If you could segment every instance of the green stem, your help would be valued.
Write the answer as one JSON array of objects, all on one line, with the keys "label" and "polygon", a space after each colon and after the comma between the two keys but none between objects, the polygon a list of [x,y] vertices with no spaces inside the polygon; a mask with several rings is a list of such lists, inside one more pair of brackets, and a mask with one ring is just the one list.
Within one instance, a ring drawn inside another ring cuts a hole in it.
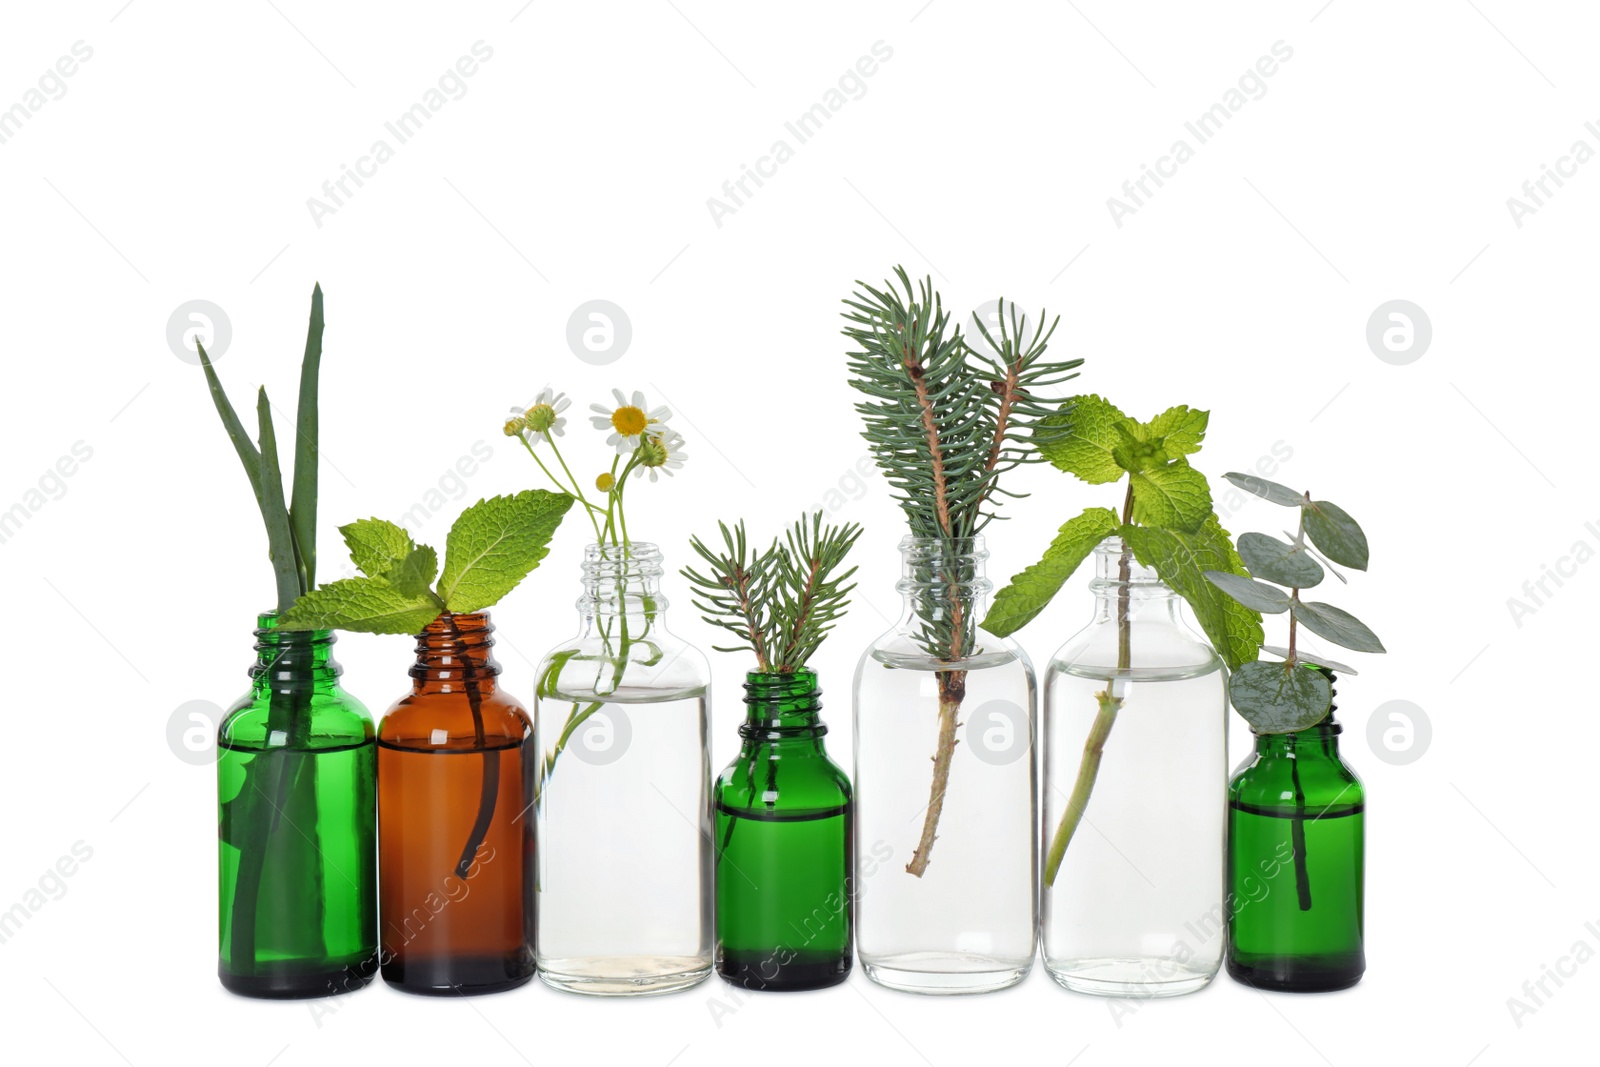
[{"label": "green stem", "polygon": [[[1122,680],[1131,669],[1131,623],[1130,610],[1131,550],[1125,544],[1119,562],[1119,590],[1117,602],[1118,654],[1117,677],[1108,679],[1106,689],[1096,694],[1098,711],[1085,746],[1074,788],[1051,843],[1046,859],[1044,883],[1052,887],[1067,849],[1082,819],[1099,772],[1104,748],[1125,698],[1116,692],[1117,682]],[[1133,498],[1131,481],[1125,497],[1122,520],[1124,524],[1130,523]]]}]

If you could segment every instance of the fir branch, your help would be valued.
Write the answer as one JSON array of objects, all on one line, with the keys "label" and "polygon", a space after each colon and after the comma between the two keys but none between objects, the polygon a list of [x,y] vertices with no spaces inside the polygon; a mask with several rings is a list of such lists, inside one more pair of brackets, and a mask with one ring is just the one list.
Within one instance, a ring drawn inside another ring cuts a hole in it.
[{"label": "fir branch", "polygon": [[803,518],[787,531],[778,556],[778,575],[770,613],[778,650],[776,668],[780,673],[790,673],[806,665],[848,607],[848,594],[855,588],[854,583],[844,585],[858,569],[852,566],[841,574],[833,575],[862,533],[859,524],[850,523],[840,527],[824,527],[820,510],[812,515],[809,530]]},{"label": "fir branch", "polygon": [[694,603],[706,622],[734,633],[744,643],[729,647],[715,646],[718,652],[753,651],[759,673],[791,673],[805,666],[846,610],[848,594],[855,586],[843,584],[855,573],[855,568],[835,574],[862,531],[857,523],[825,528],[821,511],[806,519],[802,518],[765,552],[750,552],[743,521],[731,528],[719,521],[725,551],[716,553],[695,536],[690,545],[707,562],[709,574],[702,574],[687,566],[681,572],[696,588]]},{"label": "fir branch", "polygon": [[974,324],[992,352],[973,350],[950,320],[928,277],[914,289],[905,270],[899,266],[882,291],[859,281],[860,290],[845,300],[846,334],[858,347],[848,353],[851,385],[866,397],[855,405],[864,422],[863,434],[907,519],[912,537],[943,543],[931,575],[933,594],[915,601],[920,642],[932,658],[954,666],[939,670],[938,730],[932,786],[921,836],[906,871],[919,877],[926,871],[940,818],[957,740],[958,719],[966,688],[966,671],[958,665],[975,645],[976,626],[965,591],[975,576],[967,540],[979,534],[996,515],[1000,496],[1018,496],[999,488],[1000,477],[1019,465],[1040,459],[1037,448],[1063,432],[1041,424],[1057,410],[1034,392],[1073,378],[1081,360],[1047,361],[1044,356],[1058,319],[1045,328],[1043,313],[1030,338],[1025,335],[1025,321],[1001,300],[998,339],[974,316]]},{"label": "fir branch", "polygon": [[733,646],[713,646],[715,650],[727,652],[750,651],[756,655],[759,671],[769,672],[770,592],[775,572],[778,549],[776,543],[763,552],[750,553],[742,519],[731,531],[725,523],[718,523],[726,551],[720,554],[707,547],[697,536],[691,538],[691,546],[708,564],[711,574],[703,575],[688,566],[680,572],[697,588],[693,605],[702,612],[705,621],[735,634],[745,643]]}]

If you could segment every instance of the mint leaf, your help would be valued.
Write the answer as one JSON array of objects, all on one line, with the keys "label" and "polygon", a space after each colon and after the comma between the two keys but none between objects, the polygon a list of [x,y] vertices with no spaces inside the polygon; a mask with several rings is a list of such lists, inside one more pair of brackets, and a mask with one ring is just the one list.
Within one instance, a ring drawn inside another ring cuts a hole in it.
[{"label": "mint leaf", "polygon": [[1298,732],[1309,728],[1325,718],[1331,707],[1332,694],[1330,682],[1321,672],[1309,667],[1291,666],[1281,662],[1256,661],[1243,664],[1232,673],[1229,682],[1229,695],[1234,707],[1246,719],[1256,734],[1277,734]]},{"label": "mint leaf", "polygon": [[1150,436],[1148,428],[1128,419],[1114,427],[1119,438],[1119,444],[1113,448],[1113,458],[1124,471],[1147,471],[1162,467],[1178,457],[1168,453],[1162,438]]},{"label": "mint leaf", "polygon": [[1119,523],[1116,513],[1106,508],[1089,508],[1063,525],[1039,562],[1019,573],[996,595],[993,605],[982,623],[983,628],[998,636],[1008,636],[1027,624],[1043,610],[1065,582],[1102,540],[1117,532]]},{"label": "mint leaf", "polygon": [[1246,491],[1280,505],[1291,507],[1299,507],[1305,504],[1305,497],[1286,486],[1251,475],[1235,472],[1231,472],[1223,475],[1226,480]]},{"label": "mint leaf", "polygon": [[350,551],[351,559],[361,572],[371,578],[385,577],[408,557],[414,547],[410,536],[403,528],[385,520],[370,518],[357,521],[339,528]]},{"label": "mint leaf", "polygon": [[1090,485],[1118,481],[1124,472],[1112,453],[1121,442],[1116,427],[1126,421],[1126,416],[1108,401],[1094,394],[1070,398],[1064,402],[1062,411],[1044,418],[1037,425],[1037,447],[1043,457],[1058,468],[1073,474]]},{"label": "mint leaf", "polygon": [[1195,533],[1156,529],[1129,524],[1119,531],[1139,562],[1156,570],[1162,581],[1186,600],[1202,630],[1230,669],[1236,669],[1242,663],[1254,660],[1263,635],[1260,614],[1229,598],[1204,577],[1207,569],[1244,575],[1244,568],[1219,520],[1211,514]]},{"label": "mint leaf", "polygon": [[403,593],[410,596],[426,596],[438,570],[437,553],[431,546],[423,545],[412,550],[405,559],[386,575],[387,580]]},{"label": "mint leaf", "polygon": [[499,496],[483,500],[462,512],[447,535],[446,561],[437,591],[451,612],[468,613],[493,605],[514,588],[548,553],[548,542],[574,500],[569,495],[540,490],[527,490],[512,496]]},{"label": "mint leaf", "polygon": [[1386,651],[1380,640],[1367,626],[1345,611],[1325,603],[1294,601],[1290,607],[1292,616],[1314,634],[1343,647],[1370,653],[1382,653]]},{"label": "mint leaf", "polygon": [[1316,547],[1331,561],[1359,570],[1367,570],[1368,548],[1366,537],[1360,526],[1342,509],[1326,501],[1314,501],[1305,506],[1304,516],[1305,530]]},{"label": "mint leaf", "polygon": [[1151,437],[1160,439],[1167,454],[1173,459],[1199,451],[1208,425],[1209,412],[1192,409],[1185,404],[1169,409],[1152,419],[1145,427]]},{"label": "mint leaf", "polygon": [[1288,610],[1291,602],[1289,597],[1274,586],[1245,577],[1222,571],[1209,570],[1203,573],[1209,581],[1234,600],[1256,611],[1276,614]]},{"label": "mint leaf", "polygon": [[1254,577],[1289,588],[1305,589],[1318,585],[1324,577],[1325,571],[1304,549],[1288,542],[1262,533],[1244,533],[1238,539],[1238,552]]},{"label": "mint leaf", "polygon": [[1132,518],[1137,524],[1173,529],[1188,533],[1196,531],[1212,513],[1212,500],[1207,480],[1201,472],[1181,460],[1147,471],[1129,473],[1133,496]]},{"label": "mint leaf", "polygon": [[291,630],[330,629],[386,634],[417,634],[442,612],[440,604],[429,594],[414,595],[402,591],[385,580],[377,578],[353,578],[338,580],[301,595],[283,619],[282,628]]}]

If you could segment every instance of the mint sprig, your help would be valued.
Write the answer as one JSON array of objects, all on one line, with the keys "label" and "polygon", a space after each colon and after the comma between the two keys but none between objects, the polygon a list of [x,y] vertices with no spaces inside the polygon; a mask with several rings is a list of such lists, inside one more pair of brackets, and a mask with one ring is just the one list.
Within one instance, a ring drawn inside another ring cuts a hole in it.
[{"label": "mint sprig", "polygon": [[1078,566],[1105,537],[1120,536],[1141,565],[1150,567],[1189,604],[1197,622],[1230,669],[1254,658],[1262,637],[1259,612],[1228,597],[1205,580],[1206,570],[1221,571],[1249,581],[1249,573],[1216,517],[1207,478],[1184,458],[1198,451],[1204,440],[1210,413],[1179,404],[1144,422],[1137,421],[1097,394],[1070,398],[1039,426],[1051,432],[1040,441],[1039,450],[1050,463],[1092,485],[1128,479],[1122,518],[1109,508],[1092,507],[1062,526],[1040,562],[1024,570],[997,594],[983,627],[1000,636],[1010,635],[1042,612]]},{"label": "mint sprig", "polygon": [[1009,635],[1037,616],[1098,544],[1114,535],[1123,541],[1119,570],[1123,587],[1117,602],[1118,658],[1115,672],[1096,696],[1097,708],[1074,787],[1046,853],[1044,881],[1052,886],[1092,794],[1105,745],[1125,700],[1126,688],[1116,684],[1133,667],[1128,586],[1132,559],[1149,568],[1190,605],[1195,618],[1226,665],[1233,670],[1254,659],[1263,635],[1259,610],[1282,611],[1289,607],[1288,598],[1252,580],[1215,514],[1208,481],[1186,458],[1202,446],[1210,414],[1182,405],[1170,408],[1144,423],[1134,419],[1098,395],[1072,397],[1038,424],[1037,449],[1050,463],[1092,485],[1128,480],[1121,513],[1093,506],[1063,525],[1039,562],[1025,569],[998,593],[982,627],[1000,636]]},{"label": "mint sprig", "polygon": [[371,517],[341,527],[352,560],[365,577],[342,579],[302,594],[284,617],[283,628],[293,630],[330,629],[387,634],[416,634],[442,613],[463,614],[479,611],[500,601],[547,556],[549,541],[573,502],[571,495],[528,489],[513,496],[498,496],[481,500],[461,513],[448,532],[445,565],[435,585],[439,556],[431,546],[414,544],[410,535],[399,525]]}]

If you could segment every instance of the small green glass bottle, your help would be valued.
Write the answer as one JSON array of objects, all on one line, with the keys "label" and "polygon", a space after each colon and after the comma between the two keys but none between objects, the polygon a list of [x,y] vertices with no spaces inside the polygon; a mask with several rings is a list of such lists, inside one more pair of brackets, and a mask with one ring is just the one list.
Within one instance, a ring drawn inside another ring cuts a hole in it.
[{"label": "small green glass bottle", "polygon": [[220,981],[232,992],[259,997],[314,997],[353,990],[369,982],[378,965],[376,935],[375,730],[366,708],[337,685],[341,669],[331,656],[331,631],[280,631],[276,614],[259,616],[251,692],[230,707],[218,731]]},{"label": "small green glass bottle", "polygon": [[819,719],[820,695],[814,672],[804,668],[788,673],[748,673],[745,684],[748,718],[739,730],[744,742],[739,755],[715,782],[716,856],[716,967],[721,977],[754,991],[789,991],[821,988],[845,981],[852,968],[853,903],[849,878],[853,820],[851,787],[845,773],[828,757],[822,740],[827,728]]},{"label": "small green glass bottle", "polygon": [[[1237,981],[1256,988],[1288,992],[1318,992],[1348,988],[1363,976],[1364,790],[1360,780],[1340,756],[1337,738],[1343,728],[1330,715],[1311,729],[1296,733],[1257,736],[1255,753],[1230,781],[1228,837],[1228,973]],[[1320,668],[1333,682],[1333,672]]]}]

